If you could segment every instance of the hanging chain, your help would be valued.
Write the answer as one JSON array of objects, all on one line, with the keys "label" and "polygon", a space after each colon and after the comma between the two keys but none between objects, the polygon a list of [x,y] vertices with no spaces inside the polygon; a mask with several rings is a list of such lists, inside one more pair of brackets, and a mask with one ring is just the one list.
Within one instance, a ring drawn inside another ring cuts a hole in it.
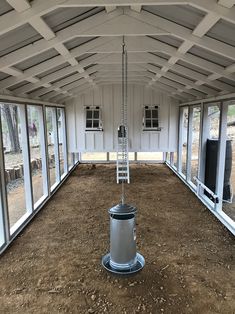
[{"label": "hanging chain", "polygon": [[[127,153],[128,155],[127,148],[128,143],[127,124],[127,53],[124,40],[124,36],[123,35],[122,52],[122,100],[121,117],[122,132],[122,165],[126,165],[127,163]],[[125,183],[123,179],[122,182],[122,193],[121,200],[122,204],[125,204]]]}]

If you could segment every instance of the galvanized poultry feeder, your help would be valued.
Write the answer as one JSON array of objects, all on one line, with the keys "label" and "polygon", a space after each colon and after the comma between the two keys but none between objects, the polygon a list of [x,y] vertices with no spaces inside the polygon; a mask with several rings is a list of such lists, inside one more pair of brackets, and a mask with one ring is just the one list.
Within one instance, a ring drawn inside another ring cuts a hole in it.
[{"label": "galvanized poultry feeder", "polygon": [[137,209],[131,205],[125,204],[119,204],[109,209],[110,219],[110,252],[102,258],[102,264],[105,269],[113,273],[120,274],[130,274],[135,273],[141,270],[144,266],[145,262],[144,257],[140,254],[136,252],[136,236],[135,217]]},{"label": "galvanized poultry feeder", "polygon": [[[121,156],[120,160],[117,159],[117,173],[118,183],[121,182],[122,188],[121,203],[113,207],[108,210],[110,217],[110,252],[102,258],[102,264],[105,269],[113,273],[122,275],[135,273],[139,271],[144,267],[145,261],[144,257],[140,254],[136,252],[136,235],[135,218],[137,209],[134,207],[125,203],[125,183],[129,183],[129,173],[128,150],[128,139],[127,116],[127,54],[124,41],[123,40],[122,65],[122,118],[121,125],[118,136],[120,141],[121,136],[120,146],[117,155]],[[120,164],[122,169],[120,171]],[[120,172],[122,173],[120,177]]]}]

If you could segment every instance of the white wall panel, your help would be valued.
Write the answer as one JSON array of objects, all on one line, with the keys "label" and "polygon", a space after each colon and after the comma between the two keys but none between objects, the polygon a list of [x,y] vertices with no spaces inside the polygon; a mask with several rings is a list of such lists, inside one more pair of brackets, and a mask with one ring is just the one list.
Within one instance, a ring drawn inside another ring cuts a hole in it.
[{"label": "white wall panel", "polygon": [[[68,140],[70,152],[99,152],[116,151],[117,147],[117,129],[120,123],[121,115],[121,85],[112,85],[111,84],[101,86],[66,103],[68,125]],[[130,85],[128,88],[128,114],[129,136],[129,150],[138,152],[159,151],[176,151],[177,137],[177,129],[178,107],[177,101],[164,94],[145,87],[141,85]],[[103,132],[95,131],[85,132],[85,113],[84,106],[100,106],[102,112]],[[154,131],[142,131],[143,123],[143,109],[145,105],[159,105],[159,119],[162,130],[158,132]]]}]

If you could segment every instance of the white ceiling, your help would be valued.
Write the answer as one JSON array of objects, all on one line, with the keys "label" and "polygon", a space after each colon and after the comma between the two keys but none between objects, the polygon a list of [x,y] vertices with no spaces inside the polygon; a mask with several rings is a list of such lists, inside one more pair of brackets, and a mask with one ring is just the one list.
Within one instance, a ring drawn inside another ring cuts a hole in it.
[{"label": "white ceiling", "polygon": [[120,82],[121,78],[121,48],[122,38],[124,34],[128,55],[128,81],[163,91],[183,101],[198,99],[235,92],[235,0],[178,0],[173,1],[167,0],[134,0],[130,1],[118,0],[0,0],[0,93],[60,103],[90,88],[94,88],[105,83]]}]

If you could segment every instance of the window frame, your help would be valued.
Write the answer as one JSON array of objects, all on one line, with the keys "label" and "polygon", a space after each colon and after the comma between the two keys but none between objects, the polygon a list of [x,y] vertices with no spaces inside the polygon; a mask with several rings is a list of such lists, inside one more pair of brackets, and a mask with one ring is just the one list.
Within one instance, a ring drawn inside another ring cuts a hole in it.
[{"label": "window frame", "polygon": [[[145,105],[143,108],[143,131],[153,131],[157,132],[161,131],[162,128],[159,125],[159,110],[160,106],[158,105]],[[150,117],[146,117],[146,111],[148,110],[152,113],[150,113]],[[153,117],[153,113],[154,109],[157,113],[157,118]],[[151,126],[147,126],[146,123],[147,120],[150,121]],[[157,127],[153,126],[153,121],[157,121]]]},{"label": "window frame", "polygon": [[[102,116],[101,107],[99,106],[87,106],[84,108],[85,116],[85,131],[96,131],[101,132],[103,131],[102,122]],[[94,112],[97,111],[99,112],[99,117],[98,119],[94,117]],[[87,118],[87,112],[90,111],[92,112],[92,114],[91,118]],[[87,122],[88,120],[91,121],[91,127],[87,127]],[[94,121],[98,121],[98,127],[94,127]]]}]

